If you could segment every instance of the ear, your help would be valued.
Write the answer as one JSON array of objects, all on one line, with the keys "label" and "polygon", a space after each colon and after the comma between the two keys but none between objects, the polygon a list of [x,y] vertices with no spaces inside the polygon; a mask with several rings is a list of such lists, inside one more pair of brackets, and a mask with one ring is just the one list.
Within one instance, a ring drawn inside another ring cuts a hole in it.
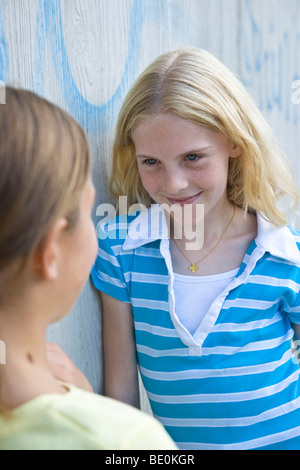
[{"label": "ear", "polygon": [[59,272],[60,251],[61,249],[60,240],[63,233],[68,224],[67,220],[64,218],[59,218],[54,224],[43,242],[38,249],[35,255],[34,262],[34,268],[35,272],[41,276],[45,280],[53,281],[57,279]]},{"label": "ear", "polygon": [[230,158],[236,158],[240,156],[241,156],[242,152],[239,145],[235,144],[236,143],[232,143],[231,146]]}]

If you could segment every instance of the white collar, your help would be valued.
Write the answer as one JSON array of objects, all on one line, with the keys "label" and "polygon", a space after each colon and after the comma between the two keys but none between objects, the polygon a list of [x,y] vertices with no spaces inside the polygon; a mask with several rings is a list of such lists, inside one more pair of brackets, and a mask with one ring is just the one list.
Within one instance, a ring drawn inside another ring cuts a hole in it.
[{"label": "white collar", "polygon": [[[156,240],[169,238],[169,229],[164,211],[159,204],[152,204],[150,208],[141,212],[130,224],[127,236],[123,245],[123,250],[131,250],[149,243]],[[287,226],[283,227],[277,227],[273,224],[267,221],[259,214],[257,214],[258,230],[255,241],[258,247],[276,257],[282,258],[296,264],[300,264],[300,253],[293,235]]]},{"label": "white collar", "polygon": [[287,226],[281,227],[277,227],[273,224],[267,221],[259,214],[257,214],[258,230],[257,236],[255,240],[257,245],[267,252],[276,257],[282,258],[296,264],[300,264],[300,253],[297,244],[293,235]]},{"label": "white collar", "polygon": [[147,210],[143,210],[130,224],[127,236],[123,245],[123,250],[131,250],[156,240],[161,239],[169,239],[169,230],[164,212],[159,204],[152,204]]}]

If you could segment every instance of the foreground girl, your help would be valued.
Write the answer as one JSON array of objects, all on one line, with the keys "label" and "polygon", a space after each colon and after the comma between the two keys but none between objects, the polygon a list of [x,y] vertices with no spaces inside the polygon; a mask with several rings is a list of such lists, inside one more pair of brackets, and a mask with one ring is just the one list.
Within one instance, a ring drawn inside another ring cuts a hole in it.
[{"label": "foreground girl", "polygon": [[6,105],[0,106],[0,338],[6,349],[6,364],[0,364],[0,450],[63,449],[173,449],[174,445],[162,427],[155,421],[130,407],[109,399],[79,390],[71,385],[57,381],[50,370],[45,353],[45,332],[48,325],[59,320],[69,312],[85,284],[97,253],[97,241],[91,214],[95,198],[95,192],[90,174],[90,158],[88,144],[83,131],[73,119],[57,107],[30,92],[6,88]]}]

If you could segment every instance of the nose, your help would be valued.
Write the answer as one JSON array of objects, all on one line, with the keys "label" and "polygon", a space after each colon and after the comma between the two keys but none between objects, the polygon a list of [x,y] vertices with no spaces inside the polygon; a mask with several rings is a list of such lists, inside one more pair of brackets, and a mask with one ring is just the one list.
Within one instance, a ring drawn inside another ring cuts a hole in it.
[{"label": "nose", "polygon": [[188,181],[186,176],[184,172],[179,170],[180,169],[173,169],[171,170],[166,170],[164,180],[164,187],[166,192],[171,196],[171,195],[175,195],[185,190],[188,186]]}]

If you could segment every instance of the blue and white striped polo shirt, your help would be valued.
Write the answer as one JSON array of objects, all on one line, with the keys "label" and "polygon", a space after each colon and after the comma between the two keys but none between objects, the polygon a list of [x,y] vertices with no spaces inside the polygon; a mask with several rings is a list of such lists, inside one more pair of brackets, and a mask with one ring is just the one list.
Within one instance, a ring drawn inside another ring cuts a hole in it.
[{"label": "blue and white striped polo shirt", "polygon": [[258,215],[258,234],[248,249],[237,275],[212,304],[195,334],[191,335],[180,322],[175,312],[175,301],[173,288],[174,276],[169,248],[168,229],[158,205],[154,205],[147,211],[142,212],[137,216],[121,216],[98,228],[99,252],[92,274],[95,286],[100,290],[122,301],[132,303],[138,361],[143,382],[155,417],[159,419],[181,449],[300,449],[300,427],[299,366],[291,350],[293,334],[291,323],[300,323],[300,305],[299,298],[300,276],[299,233],[287,228],[276,228]]}]

